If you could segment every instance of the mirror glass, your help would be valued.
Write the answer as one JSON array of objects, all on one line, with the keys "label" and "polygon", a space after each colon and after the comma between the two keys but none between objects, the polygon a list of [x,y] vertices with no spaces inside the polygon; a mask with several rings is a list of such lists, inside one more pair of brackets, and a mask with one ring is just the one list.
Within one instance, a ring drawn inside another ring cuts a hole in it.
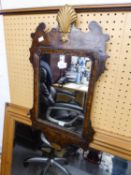
[{"label": "mirror glass", "polygon": [[86,110],[86,102],[91,71],[92,63],[89,57],[81,57],[74,55],[47,54],[45,54],[40,57],[39,68],[39,118],[42,120],[66,129],[78,134],[82,134],[83,123]]},{"label": "mirror glass", "polygon": [[[80,147],[71,147],[71,144],[66,147],[57,153],[56,151],[56,156],[61,156],[61,158],[65,158],[65,156],[68,163],[68,166],[66,166],[71,174],[80,175],[111,175],[115,175],[113,174],[120,175],[131,175],[131,162],[127,160],[115,156],[107,153],[92,149],[88,149],[87,151],[84,150]],[[42,162],[42,163],[37,162],[37,163],[32,162],[28,164],[24,164],[24,160],[26,160],[29,158],[34,158],[34,156],[38,162],[38,157],[41,161],[42,157],[42,152],[44,156],[43,158],[48,161],[49,157],[47,156],[51,155],[50,149],[48,149],[42,145],[42,149],[40,149],[41,142],[39,140],[41,132],[37,130],[33,130],[30,126],[25,125],[21,123],[15,122],[15,129],[13,146],[12,159],[12,171],[9,173],[12,175],[40,175],[43,170],[47,164]],[[55,175],[59,173],[63,174],[65,174],[60,172],[55,166],[51,166],[48,170],[47,174]],[[8,168],[6,172],[9,172]]]}]

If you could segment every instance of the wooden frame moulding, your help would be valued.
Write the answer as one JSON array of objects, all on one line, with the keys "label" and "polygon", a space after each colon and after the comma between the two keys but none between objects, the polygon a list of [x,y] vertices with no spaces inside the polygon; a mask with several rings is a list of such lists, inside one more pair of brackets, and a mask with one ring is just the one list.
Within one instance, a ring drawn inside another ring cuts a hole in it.
[{"label": "wooden frame moulding", "polygon": [[1,175],[11,175],[12,169],[12,159],[13,147],[14,139],[15,127],[15,123],[17,122],[30,126],[32,125],[32,123],[28,115],[29,114],[29,110],[26,108],[25,108],[11,104],[7,104],[6,106],[5,113],[4,130],[3,143],[2,152],[1,169]]},{"label": "wooden frame moulding", "polygon": [[[109,4],[93,5],[76,5],[72,6],[75,10],[78,13],[83,12],[87,12],[87,11],[91,12],[102,11],[130,11],[131,9],[131,3],[122,3],[120,4]],[[49,7],[44,7],[30,8],[26,8],[10,9],[0,10],[0,14],[5,15],[26,14],[24,13],[28,14],[31,13],[29,14],[42,13],[57,13],[58,11],[61,7],[62,6],[53,6]]]}]

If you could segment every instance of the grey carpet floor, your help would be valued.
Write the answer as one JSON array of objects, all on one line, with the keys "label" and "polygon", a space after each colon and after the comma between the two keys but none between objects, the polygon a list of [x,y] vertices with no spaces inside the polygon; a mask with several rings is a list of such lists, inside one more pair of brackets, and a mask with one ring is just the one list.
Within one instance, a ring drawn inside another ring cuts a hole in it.
[{"label": "grey carpet floor", "polygon": [[[16,144],[13,153],[13,158],[12,171],[12,175],[40,175],[41,172],[44,167],[44,164],[35,164],[37,163],[31,164],[25,168],[23,164],[23,160],[28,157],[33,156],[41,156],[41,152],[40,151],[36,151],[36,152],[27,148],[17,145]],[[102,163],[101,166],[96,165],[88,162],[81,157],[77,158],[70,158],[69,163],[69,164],[65,166],[69,171],[71,174],[72,175],[110,175],[110,169],[109,171],[110,165],[108,167],[106,164]],[[47,175],[64,175],[64,173],[53,167],[51,167]]]},{"label": "grey carpet floor", "polygon": [[[70,171],[71,175],[111,175],[112,167],[112,157],[114,156],[104,153],[103,152],[102,160],[101,164],[99,166],[88,162],[87,160],[83,159],[83,157],[81,155],[76,157],[72,157],[68,159],[69,164],[64,166]],[[39,164],[41,163],[35,164],[37,163],[31,164],[27,167],[24,167],[23,162],[26,158],[34,156],[41,156],[41,152],[39,151],[35,151],[28,148],[23,147],[19,145],[15,145],[13,153],[12,173],[12,175],[40,175],[41,172],[44,168],[44,164]],[[51,167],[46,175],[66,175],[60,171],[60,170],[53,167]],[[122,175],[131,175],[131,162],[128,162],[128,166],[127,173],[121,174]],[[120,165],[120,164],[116,164],[113,165],[121,169]],[[120,175],[118,172],[117,175]],[[122,163],[121,165],[122,166]]]}]

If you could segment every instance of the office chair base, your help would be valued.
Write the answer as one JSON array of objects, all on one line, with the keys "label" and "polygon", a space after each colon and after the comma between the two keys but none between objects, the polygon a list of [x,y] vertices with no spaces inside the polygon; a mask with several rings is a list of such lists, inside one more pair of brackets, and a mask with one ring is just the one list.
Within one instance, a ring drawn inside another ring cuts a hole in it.
[{"label": "office chair base", "polygon": [[51,166],[54,166],[61,170],[63,172],[64,172],[65,175],[71,175],[69,171],[64,167],[60,164],[62,163],[63,164],[67,164],[67,160],[63,158],[49,158],[39,157],[35,157],[33,158],[29,158],[24,161],[24,165],[26,168],[29,164],[30,163],[46,163],[46,165],[42,171],[40,175],[46,175],[46,174],[48,170]]}]

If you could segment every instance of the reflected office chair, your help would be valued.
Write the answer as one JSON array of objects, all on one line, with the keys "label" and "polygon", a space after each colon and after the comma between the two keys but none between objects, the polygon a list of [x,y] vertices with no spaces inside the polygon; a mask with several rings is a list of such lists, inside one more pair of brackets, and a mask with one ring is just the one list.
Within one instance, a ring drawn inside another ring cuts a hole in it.
[{"label": "reflected office chair", "polygon": [[[57,89],[55,89],[52,85],[52,73],[49,65],[45,61],[41,61],[40,64],[40,98],[39,102],[40,112],[39,117],[40,115],[42,119],[47,120],[55,124],[63,126],[68,128],[72,130],[77,130],[77,123],[80,123],[78,124],[79,126],[81,122],[82,123],[84,117],[84,113],[83,109],[75,100],[75,94],[72,92],[65,90],[61,89],[63,88]],[[66,102],[56,100],[58,99],[57,97],[61,95],[62,97],[64,96],[68,97]]]},{"label": "reflected office chair", "polygon": [[[81,123],[82,125],[83,121],[84,112],[83,114],[83,108],[78,105],[75,101],[75,98],[74,93],[64,90],[61,89],[57,90],[52,86],[52,74],[49,66],[46,62],[42,61],[40,63],[40,82],[39,111],[39,115],[42,119],[61,126],[69,129],[73,131],[79,130],[80,124]],[[51,153],[49,157],[34,157],[25,159],[24,164],[25,165],[26,165],[33,162],[40,163],[46,163],[46,167],[42,170],[41,175],[45,175],[49,169],[51,165],[52,165],[58,168],[67,175],[70,175],[70,173],[62,164],[68,162],[63,158],[59,158],[54,156],[55,149],[49,141],[45,138],[44,134],[41,134],[41,140],[43,144],[42,144],[41,148],[47,147],[51,149]],[[70,100],[66,101],[68,102],[57,101],[57,96],[58,94],[65,95],[63,96],[68,96]]]},{"label": "reflected office chair", "polygon": [[40,174],[41,175],[46,175],[50,168],[52,166],[58,169],[62,172],[67,175],[71,175],[69,171],[62,165],[64,164],[68,164],[67,159],[61,157],[57,157],[55,156],[55,152],[56,148],[54,148],[54,147],[46,138],[42,132],[41,137],[41,148],[42,152],[44,152],[43,149],[50,149],[50,153],[48,153],[48,157],[43,154],[43,156],[39,157],[35,156],[37,157],[31,157],[24,160],[24,165],[25,167],[29,166],[30,163],[44,163],[45,165]]}]

